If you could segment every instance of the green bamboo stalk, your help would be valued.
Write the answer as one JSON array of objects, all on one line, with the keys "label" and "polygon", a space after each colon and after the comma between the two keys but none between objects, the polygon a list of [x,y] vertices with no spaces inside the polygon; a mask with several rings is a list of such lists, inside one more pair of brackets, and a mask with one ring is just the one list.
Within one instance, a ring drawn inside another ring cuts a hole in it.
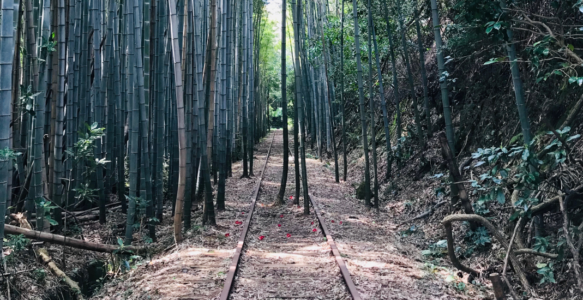
[{"label": "green bamboo stalk", "polygon": [[66,49],[65,8],[65,0],[58,0],[58,28],[57,37],[58,41],[57,45],[58,57],[58,85],[57,89],[55,133],[54,156],[54,176],[52,201],[59,207],[53,209],[53,219],[60,225],[62,225],[61,214],[62,199],[61,199],[63,191],[62,185],[63,171],[63,163],[62,159],[63,155],[64,106],[65,88],[66,56]]},{"label": "green bamboo stalk", "polygon": [[[10,132],[12,93],[12,73],[14,53],[14,29],[13,24],[14,18],[13,14],[14,6],[12,1],[3,0],[0,6],[2,17],[0,21],[0,127],[0,149],[3,151],[8,151],[10,146]],[[0,164],[0,237],[4,237],[4,217],[6,214],[7,202],[10,196],[10,191],[8,188],[8,183],[9,171],[11,167],[9,157],[2,157]],[[4,253],[0,253],[0,258],[4,264],[3,272],[7,272],[3,254]],[[0,238],[0,250],[3,246],[3,239]]]},{"label": "green bamboo stalk", "polygon": [[387,175],[390,174],[391,165],[392,159],[392,151],[391,146],[388,114],[385,96],[383,81],[382,70],[381,68],[376,33],[374,26],[373,26],[372,30],[375,55],[376,65],[378,77],[379,87],[379,92],[383,114],[384,131],[385,135],[386,143],[386,150],[385,150],[387,157]]},{"label": "green bamboo stalk", "polygon": [[343,180],[346,181],[347,179],[347,163],[346,140],[346,131],[345,116],[346,112],[345,108],[346,106],[344,96],[344,28],[345,12],[344,1],[342,1],[341,30],[341,38],[340,36],[341,42],[341,68],[340,72],[341,74],[340,78],[341,84],[341,103],[342,107],[341,112],[342,134],[343,170]]},{"label": "green bamboo stalk", "polygon": [[234,81],[232,75],[235,64],[234,63],[233,49],[235,36],[234,34],[235,22],[233,18],[236,14],[236,3],[231,4],[231,0],[227,0],[227,7],[229,7],[227,15],[228,30],[227,33],[227,68],[226,72],[227,82],[227,108],[226,149],[226,162],[227,176],[232,176],[232,135],[234,122],[233,111],[233,106],[234,92],[233,83]]},{"label": "green bamboo stalk", "polygon": [[283,133],[283,164],[281,182],[276,202],[282,205],[285,203],[284,196],[286,188],[289,164],[289,141],[287,121],[288,117],[287,112],[287,76],[286,71],[287,69],[286,62],[286,6],[287,8],[286,0],[282,0],[281,44],[281,98]]},{"label": "green bamboo stalk", "polygon": [[374,29],[373,25],[371,0],[368,0],[368,5],[367,9],[368,15],[368,48],[368,53],[369,83],[369,103],[371,119],[371,145],[373,173],[373,182],[374,186],[373,191],[374,202],[374,206],[379,210],[378,183],[377,168],[377,157],[376,134],[376,130],[375,128],[376,124],[374,98],[373,78],[374,78],[372,50],[372,38]]},{"label": "green bamboo stalk", "polygon": [[405,60],[408,77],[409,89],[410,94],[413,104],[413,109],[415,122],[417,130],[417,136],[418,140],[423,147],[425,144],[425,139],[423,135],[418,107],[418,101],[414,85],[413,75],[410,62],[409,56],[409,52],[407,44],[406,37],[405,33],[406,29],[404,25],[404,19],[401,10],[400,0],[397,0],[398,19],[400,26],[401,39],[403,50],[403,55]]},{"label": "green bamboo stalk", "polygon": [[222,29],[221,38],[221,68],[220,72],[221,74],[221,81],[220,112],[219,116],[220,120],[220,129],[219,136],[220,134],[219,147],[219,183],[217,195],[217,210],[225,210],[225,183],[227,175],[226,163],[227,147],[227,133],[226,131],[227,125],[227,50],[228,31],[229,25],[228,14],[230,10],[230,1],[224,0],[222,3],[222,22],[221,31]]},{"label": "green bamboo stalk", "polygon": [[[142,52],[142,19],[139,1],[133,1],[134,25],[134,30],[135,64],[136,87],[139,106],[139,116],[141,132],[141,168],[142,176],[145,180],[145,184],[141,187],[140,198],[147,203],[150,203],[147,207],[146,214],[150,238],[155,239],[155,228],[150,219],[154,217],[151,203],[152,195],[150,167],[149,142],[149,122],[146,104],[146,99],[144,83],[145,82]],[[149,44],[147,49],[149,50]]]},{"label": "green bamboo stalk", "polygon": [[354,20],[355,42],[355,50],[357,65],[357,76],[359,95],[361,125],[361,132],[362,136],[361,139],[365,160],[365,206],[371,206],[370,197],[370,168],[368,150],[367,127],[366,123],[364,93],[362,74],[363,73],[361,60],[360,47],[360,31],[358,22],[357,7],[357,1],[353,0],[353,14]]},{"label": "green bamboo stalk", "polygon": [[205,188],[205,198],[203,212],[203,224],[216,225],[212,193],[212,188],[210,182],[210,169],[208,163],[208,158],[212,156],[212,143],[214,118],[215,84],[217,53],[216,37],[217,27],[217,10],[216,0],[211,0],[210,4],[211,14],[211,29],[207,41],[204,69],[205,101],[209,105],[208,116],[204,119],[208,119],[207,125],[206,136],[206,152],[202,157],[202,169]]},{"label": "green bamboo stalk", "polygon": [[[100,32],[100,16],[99,11],[101,0],[92,0],[91,3],[93,34],[93,39],[92,43],[93,47],[93,72],[92,97],[94,100],[95,111],[94,112],[94,120],[99,126],[103,126],[103,122],[102,118],[103,114],[103,95],[101,91],[101,52],[100,45],[101,41]],[[106,209],[105,205],[107,200],[104,189],[103,174],[100,166],[98,166],[93,175],[96,180],[99,200],[99,216],[100,224],[105,224],[106,220]],[[101,139],[96,139],[94,150],[95,159],[102,159],[103,155]]]},{"label": "green bamboo stalk", "polygon": [[418,11],[417,1],[415,0],[415,15],[419,16],[415,18],[415,23],[417,35],[418,49],[419,53],[421,74],[422,82],[423,86],[424,102],[424,107],[426,119],[427,133],[429,139],[432,135],[432,130],[431,113],[429,104],[428,87],[428,83],[425,66],[425,52],[422,37],[419,19],[420,19],[420,14],[419,9]]},{"label": "green bamboo stalk", "polygon": [[[387,5],[386,4],[386,0],[383,0],[382,2],[385,21],[387,25],[387,35],[389,40],[389,44],[391,60],[392,70],[394,98],[396,115],[396,151],[395,155],[397,159],[397,163],[400,164],[401,158],[401,147],[402,125],[401,121],[400,100],[398,77],[394,47],[393,36],[391,28]],[[390,176],[391,165],[392,161],[389,161],[387,171],[386,177],[389,178]]]},{"label": "green bamboo stalk", "polygon": [[[32,202],[43,201],[45,194],[43,182],[47,182],[43,176],[44,170],[44,163],[43,142],[45,118],[45,92],[49,86],[48,79],[48,68],[52,61],[52,57],[48,52],[48,48],[44,47],[41,50],[41,64],[39,65],[40,75],[39,73],[40,87],[39,92],[35,100],[35,113],[33,146],[34,160],[33,181],[34,197],[31,197]],[[48,1],[43,4],[42,21],[42,37],[45,41],[48,40],[50,33],[50,17],[51,19],[50,4]],[[37,206],[36,213],[36,222],[38,231],[49,230],[45,226],[44,210],[41,206]],[[30,211],[28,217],[32,220],[32,211]],[[29,205],[31,208],[34,204]]]},{"label": "green bamboo stalk", "polygon": [[441,93],[444,115],[447,139],[451,150],[454,156],[456,155],[455,144],[455,138],[451,114],[451,107],[450,107],[446,77],[445,63],[443,55],[443,43],[440,32],[441,28],[436,0],[431,0],[432,18],[434,35],[436,43],[436,54],[438,66],[438,70]]},{"label": "green bamboo stalk", "polygon": [[[509,60],[513,83],[517,108],[523,136],[524,144],[530,145],[532,137],[529,118],[524,97],[524,90],[518,64],[515,43],[513,43],[513,30],[509,26],[506,31],[508,39],[506,42],[506,47]],[[504,0],[499,1],[502,10],[506,10],[506,4]]]},{"label": "green bamboo stalk", "polygon": [[248,128],[249,130],[248,136],[249,140],[248,144],[249,150],[248,149],[249,160],[249,175],[254,177],[253,168],[254,155],[255,127],[255,101],[254,97],[255,93],[256,82],[255,78],[254,55],[254,34],[253,17],[254,13],[253,6],[254,0],[249,0],[249,24],[248,31],[249,29],[248,42],[249,46],[248,50],[250,68],[249,69],[249,91],[248,95],[249,99],[248,101],[249,109],[249,118],[248,116],[249,124]]},{"label": "green bamboo stalk", "polygon": [[[334,130],[334,116],[332,103],[332,99],[334,99],[333,88],[333,84],[330,84],[328,66],[331,64],[329,50],[326,46],[327,42],[326,42],[322,27],[322,13],[321,10],[319,14],[320,16],[320,27],[323,51],[324,51],[324,75],[325,95],[327,99],[327,114],[328,126],[330,129],[329,133],[331,140],[332,151],[334,156],[335,166],[335,180],[338,184],[339,178],[338,155],[336,149],[336,144]],[[376,170],[376,164],[375,167]]]},{"label": "green bamboo stalk", "polygon": [[164,151],[163,134],[164,136],[164,115],[166,102],[164,98],[164,88],[166,85],[163,77],[164,63],[165,48],[169,46],[163,34],[167,22],[166,15],[166,6],[160,1],[160,5],[156,6],[158,11],[159,19],[158,26],[156,32],[157,39],[155,44],[157,45],[156,58],[156,64],[158,88],[156,102],[157,100],[156,119],[156,139],[154,144],[156,149],[156,153],[157,157],[155,167],[156,180],[155,183],[156,217],[161,223],[163,216],[163,173]]},{"label": "green bamboo stalk", "polygon": [[[114,31],[115,44],[114,83],[114,93],[117,100],[115,103],[116,107],[116,121],[115,130],[117,139],[116,140],[117,147],[115,155],[117,162],[117,196],[122,206],[122,212],[127,214],[127,203],[125,191],[125,163],[126,145],[125,140],[126,108],[125,73],[122,63],[125,65],[125,54],[122,59],[122,45],[125,41],[124,34],[120,36],[120,32],[126,27],[121,25],[121,19],[118,14],[115,14]],[[122,13],[121,5],[117,7],[121,15]]]},{"label": "green bamboo stalk", "polygon": [[178,22],[176,12],[176,0],[169,0],[170,29],[170,33],[172,41],[172,54],[174,66],[174,73],[176,97],[176,102],[178,125],[179,164],[179,169],[178,188],[177,192],[175,213],[174,220],[174,234],[175,242],[178,243],[182,240],[182,220],[186,173],[186,143],[185,120],[185,113],[182,88],[181,60],[179,44],[179,39],[177,35],[178,28]]},{"label": "green bamboo stalk", "polygon": [[137,93],[137,86],[135,72],[136,57],[135,52],[135,31],[133,30],[134,22],[134,17],[133,8],[135,0],[129,0],[124,3],[125,27],[127,39],[126,43],[128,64],[128,83],[126,88],[128,89],[128,106],[130,107],[129,126],[129,181],[128,211],[126,220],[125,245],[131,245],[133,239],[134,225],[136,214],[136,202],[139,194],[138,186],[139,176],[138,171],[139,167],[138,163],[139,149],[139,99]]}]

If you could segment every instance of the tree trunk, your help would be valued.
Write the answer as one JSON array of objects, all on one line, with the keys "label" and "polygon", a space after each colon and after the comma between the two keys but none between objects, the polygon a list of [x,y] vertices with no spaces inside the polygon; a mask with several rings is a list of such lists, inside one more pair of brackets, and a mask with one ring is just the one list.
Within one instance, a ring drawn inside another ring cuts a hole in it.
[{"label": "tree trunk", "polygon": [[[432,136],[432,129],[431,114],[429,105],[428,88],[426,71],[425,66],[425,56],[419,20],[419,16],[415,18],[415,23],[417,35],[418,49],[419,53],[421,74],[423,87],[424,99],[424,107],[426,118],[427,134],[428,138]],[[415,1],[416,10],[415,8],[416,15],[420,14],[417,7],[417,1]]]},{"label": "tree trunk", "polygon": [[374,206],[379,210],[378,185],[377,167],[376,142],[376,132],[375,128],[376,124],[374,100],[373,95],[374,95],[373,80],[374,76],[373,69],[372,46],[372,38],[374,29],[373,25],[372,10],[371,0],[368,0],[368,46],[369,77],[369,103],[371,119],[371,141],[372,151],[373,180],[374,188],[373,187]]},{"label": "tree trunk", "polygon": [[[398,76],[396,68],[396,60],[394,52],[394,47],[392,29],[391,31],[389,16],[387,7],[386,0],[382,0],[385,21],[387,25],[387,35],[388,35],[392,69],[393,79],[394,99],[396,115],[396,151],[395,155],[397,160],[397,164],[400,165],[401,159],[401,143],[402,127],[401,123],[400,102],[400,96],[399,89]],[[388,165],[386,177],[389,178],[390,174],[392,159],[386,164]]]},{"label": "tree trunk", "polygon": [[392,158],[392,152],[390,138],[389,123],[387,107],[384,92],[383,80],[382,71],[380,63],[379,53],[378,49],[376,33],[374,26],[373,25],[372,31],[374,48],[375,54],[376,66],[378,75],[379,87],[379,91],[383,113],[383,120],[386,143],[387,167],[387,172],[386,170],[387,178],[390,173]]},{"label": "tree trunk", "polygon": [[176,97],[176,101],[178,125],[179,166],[178,187],[177,191],[176,204],[174,219],[174,238],[176,243],[182,242],[182,221],[184,194],[185,190],[186,170],[186,144],[185,115],[183,97],[183,93],[181,67],[181,60],[178,34],[178,22],[176,12],[176,0],[168,0],[170,20],[170,34],[172,42],[172,53],[174,68],[174,74]]},{"label": "tree trunk", "polygon": [[353,0],[353,14],[354,20],[355,42],[355,49],[357,65],[357,76],[359,96],[361,127],[361,133],[362,135],[361,140],[364,153],[365,163],[365,170],[364,174],[365,186],[365,205],[369,207],[371,206],[370,196],[370,168],[368,150],[367,128],[366,121],[366,110],[364,98],[364,92],[362,74],[363,73],[361,60],[360,47],[360,31],[358,22],[357,5],[357,1]]},{"label": "tree trunk", "polygon": [[436,45],[436,54],[438,66],[438,73],[441,91],[441,95],[442,99],[447,139],[450,148],[454,156],[456,155],[455,140],[454,130],[453,128],[447,83],[444,57],[443,56],[443,43],[440,32],[441,28],[436,0],[431,0],[432,18],[434,30],[434,34]]},{"label": "tree trunk", "polygon": [[[3,0],[0,7],[2,14],[0,21],[0,150],[6,150],[10,148],[10,132],[12,93],[12,73],[14,53],[14,46],[13,25],[14,17],[13,12],[14,6],[12,1]],[[0,212],[2,229],[0,229],[0,250],[3,247],[4,225],[4,217],[6,213],[7,201],[11,192],[8,188],[8,180],[11,161],[3,158],[0,162]],[[0,260],[5,261],[2,253],[0,253]],[[4,269],[4,274],[8,271]]]},{"label": "tree trunk", "polygon": [[403,51],[403,55],[405,60],[408,77],[409,86],[411,99],[412,99],[414,116],[415,122],[417,129],[417,137],[420,144],[423,148],[425,145],[425,139],[423,135],[419,113],[418,106],[418,101],[417,96],[415,90],[413,76],[412,72],[411,67],[405,32],[406,30],[404,23],[403,17],[401,11],[401,5],[399,1],[402,0],[397,0],[397,6],[399,23],[401,28],[400,29]]},{"label": "tree trunk", "polygon": [[344,75],[343,77],[344,71],[344,28],[345,12],[344,1],[342,1],[341,31],[341,79],[340,77],[341,85],[341,106],[342,104],[341,111],[342,135],[343,169],[343,179],[346,183],[347,177],[347,165],[346,134],[345,114],[346,114],[345,106],[346,106],[344,98]]},{"label": "tree trunk", "polygon": [[282,120],[283,134],[283,165],[280,186],[277,198],[277,202],[282,205],[285,203],[284,197],[286,189],[288,172],[289,162],[288,128],[287,123],[288,116],[287,115],[287,91],[286,56],[286,6],[287,8],[286,0],[282,0],[281,46],[281,84],[280,82],[281,94]]}]

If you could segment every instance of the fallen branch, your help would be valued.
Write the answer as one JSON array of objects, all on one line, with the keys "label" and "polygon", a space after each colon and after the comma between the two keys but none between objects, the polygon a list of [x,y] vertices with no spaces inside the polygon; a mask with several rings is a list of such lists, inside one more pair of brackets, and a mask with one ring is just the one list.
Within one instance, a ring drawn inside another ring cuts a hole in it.
[{"label": "fallen branch", "polygon": [[492,284],[494,293],[496,300],[503,300],[505,299],[505,295],[504,290],[501,279],[500,278],[500,274],[496,273],[489,274],[489,278]]},{"label": "fallen branch", "polygon": [[567,117],[561,125],[560,127],[561,129],[565,127],[566,126],[571,126],[572,123],[576,116],[577,116],[583,105],[583,96],[582,94],[578,101],[573,107],[569,113],[568,117]]},{"label": "fallen branch", "polygon": [[442,201],[440,202],[439,202],[433,206],[427,211],[415,217],[405,221],[397,225],[396,228],[398,228],[403,225],[409,222],[424,218],[433,214],[434,210],[444,204],[448,202],[446,201]]},{"label": "fallen branch", "polygon": [[52,260],[49,255],[47,250],[44,248],[39,248],[36,252],[41,259],[51,270],[54,274],[62,279],[71,289],[77,300],[78,299],[83,299],[83,294],[82,296],[81,290],[77,282],[74,281],[69,277],[61,270],[58,267]]},{"label": "fallen branch", "polygon": [[28,238],[67,246],[75,248],[99,252],[110,253],[117,251],[124,252],[124,251],[138,253],[142,253],[146,252],[146,248],[143,248],[131,246],[125,246],[122,248],[114,245],[95,243],[53,234],[45,232],[36,231],[5,224],[4,227],[6,234],[21,234]]},{"label": "fallen branch", "polygon": [[506,273],[509,256],[511,252],[514,241],[519,227],[519,223],[517,222],[512,236],[507,251],[504,261],[502,276],[502,277],[506,283],[514,299],[519,299],[516,294],[512,286],[506,276]]},{"label": "fallen branch", "polygon": [[[473,214],[456,214],[454,215],[450,215],[445,217],[442,222],[446,230],[448,253],[453,265],[460,270],[464,272],[479,276],[481,273],[473,269],[462,264],[455,255],[454,242],[452,230],[452,222],[458,222],[465,221],[479,223],[486,227],[504,248],[508,250],[509,246],[505,239],[502,235],[488,220],[481,216]],[[534,293],[518,260],[512,251],[509,253],[509,258],[514,268],[514,269],[522,284],[525,291],[534,295]]]},{"label": "fallen branch", "polygon": [[583,279],[581,276],[581,267],[579,261],[579,251],[575,247],[574,243],[571,238],[569,228],[569,220],[565,205],[563,202],[562,197],[560,197],[559,202],[561,211],[563,215],[563,227],[564,233],[566,240],[566,242],[573,255],[573,267],[576,278],[579,288],[579,289],[583,291]]},{"label": "fallen branch", "polygon": [[[523,242],[524,244],[524,238],[523,240],[522,232],[527,223],[532,217],[543,214],[550,211],[559,205],[559,201],[563,195],[558,196],[554,197],[534,206],[529,209],[530,215],[528,216],[525,215],[519,222],[520,226],[517,235],[516,242],[520,248],[525,248]],[[583,192],[583,185],[579,185],[571,190],[570,193],[574,195],[578,195]]]},{"label": "fallen branch", "polygon": [[513,251],[515,255],[528,254],[540,256],[549,258],[554,259],[558,258],[559,255],[558,254],[546,253],[539,252],[532,249],[524,248],[516,250]]}]

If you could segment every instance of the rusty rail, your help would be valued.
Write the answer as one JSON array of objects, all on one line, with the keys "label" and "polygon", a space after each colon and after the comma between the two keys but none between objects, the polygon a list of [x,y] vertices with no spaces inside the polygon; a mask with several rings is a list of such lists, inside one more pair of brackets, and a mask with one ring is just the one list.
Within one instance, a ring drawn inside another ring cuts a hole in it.
[{"label": "rusty rail", "polygon": [[254,190],[252,198],[251,206],[247,215],[247,218],[243,226],[243,230],[239,238],[238,244],[227,275],[223,289],[220,295],[220,300],[227,300],[229,296],[234,281],[242,251],[250,224],[251,220],[254,210],[259,191],[264,175],[268,161],[271,151],[274,139],[276,135],[274,131],[272,138],[262,171],[261,176]]},{"label": "rusty rail", "polygon": [[325,219],[321,215],[319,208],[313,199],[316,198],[311,194],[309,194],[310,200],[315,212],[321,227],[326,237],[327,242],[331,249],[337,263],[341,271],[343,277],[351,295],[354,300],[361,300],[362,298],[359,293],[352,279],[349,271],[331,235],[331,234],[326,225]]}]

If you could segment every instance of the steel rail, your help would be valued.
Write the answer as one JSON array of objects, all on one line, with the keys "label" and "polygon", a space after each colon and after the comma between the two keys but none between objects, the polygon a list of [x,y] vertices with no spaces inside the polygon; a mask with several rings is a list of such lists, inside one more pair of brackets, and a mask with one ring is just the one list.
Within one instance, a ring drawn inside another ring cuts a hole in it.
[{"label": "steel rail", "polygon": [[342,258],[337,246],[332,237],[331,234],[326,225],[325,220],[321,215],[319,208],[314,200],[315,197],[311,194],[309,194],[310,200],[315,212],[321,227],[326,237],[327,242],[331,249],[337,263],[341,271],[343,277],[351,295],[354,300],[361,300],[362,298],[359,293],[352,279],[349,271],[343,259]]},{"label": "steel rail", "polygon": [[240,235],[236,250],[229,269],[225,282],[225,284],[219,298],[221,300],[227,300],[229,296],[235,277],[238,268],[238,264],[242,253],[242,249],[244,245],[247,233],[250,225],[259,191],[265,172],[267,166],[273,143],[276,134],[274,131],[272,138],[261,174],[260,178],[254,190],[252,198],[251,206],[248,212],[247,218],[243,226],[243,231]]}]

